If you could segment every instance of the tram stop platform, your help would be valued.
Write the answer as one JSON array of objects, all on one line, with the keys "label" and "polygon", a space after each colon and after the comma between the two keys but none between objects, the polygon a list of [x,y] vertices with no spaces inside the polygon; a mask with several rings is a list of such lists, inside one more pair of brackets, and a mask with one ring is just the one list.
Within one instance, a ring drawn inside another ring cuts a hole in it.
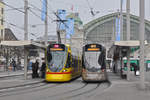
[{"label": "tram stop platform", "polygon": [[[95,95],[91,97],[93,98],[89,98],[88,100],[149,100],[150,96],[150,79],[149,81],[150,77],[149,79],[146,79],[145,84],[146,84],[146,88],[145,90],[141,90],[139,87],[139,76],[135,76],[134,73],[131,73],[131,77],[130,81],[128,81],[124,79],[122,79],[117,75],[111,72],[109,72],[109,78],[111,82],[111,86],[103,91],[98,93],[94,94]],[[150,75],[150,73],[145,73],[148,75]]]}]

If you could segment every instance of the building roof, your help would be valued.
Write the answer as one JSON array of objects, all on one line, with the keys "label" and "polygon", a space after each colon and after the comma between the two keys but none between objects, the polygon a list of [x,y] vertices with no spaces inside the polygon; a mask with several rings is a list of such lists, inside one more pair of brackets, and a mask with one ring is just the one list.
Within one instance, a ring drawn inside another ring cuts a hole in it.
[{"label": "building roof", "polygon": [[11,41],[9,40],[14,41],[18,40],[14,34],[11,30],[12,29],[6,28],[5,29],[5,39],[3,40],[7,41]]},{"label": "building roof", "polygon": [[[109,14],[98,18],[93,20],[89,22],[84,25],[84,29],[86,29],[93,25],[94,24],[98,23],[98,22],[106,20],[106,22],[109,18],[109,20],[113,18],[114,17],[119,15],[119,12],[114,13],[110,14]],[[131,20],[133,20],[139,23],[139,17],[134,15],[130,14]],[[146,20],[145,21],[146,25],[148,25],[150,28],[150,21]],[[126,17],[126,13],[123,13],[124,19]]]},{"label": "building roof", "polygon": [[[118,12],[116,13],[114,13],[103,16],[93,20],[94,21],[91,21],[83,26],[85,31],[84,30],[84,34],[85,40],[93,42],[104,43],[109,43],[116,39],[115,33],[116,35],[117,31],[116,27],[119,27],[116,24],[116,17],[118,17],[120,13]],[[139,40],[139,24],[140,24],[139,17],[131,14],[130,13],[131,31],[130,39],[133,40]],[[150,21],[146,20],[145,21],[145,41],[146,39],[149,44],[150,42]],[[126,13],[123,13],[123,40],[126,40],[127,39],[126,30]]]}]

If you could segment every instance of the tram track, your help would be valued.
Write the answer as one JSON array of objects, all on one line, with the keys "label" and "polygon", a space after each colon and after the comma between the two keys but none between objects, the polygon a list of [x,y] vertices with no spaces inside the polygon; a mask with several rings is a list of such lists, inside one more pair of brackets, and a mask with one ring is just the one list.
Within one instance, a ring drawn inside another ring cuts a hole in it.
[{"label": "tram track", "polygon": [[[93,88],[86,90],[82,92],[79,92],[69,96],[65,96],[64,98],[61,98],[61,100],[66,100],[74,98],[85,95],[86,94],[88,94],[95,91],[101,86],[104,84],[104,85],[108,84],[108,86],[106,86],[106,88],[103,89],[109,88],[108,87],[109,87],[111,83],[110,82],[107,82],[103,83],[97,83]],[[87,84],[87,86],[85,87],[87,87],[91,84]],[[89,97],[89,96],[90,95],[86,96]],[[90,96],[92,96],[91,94]]]},{"label": "tram track", "polygon": [[58,96],[63,95],[69,93],[71,93],[82,89],[88,85],[88,83],[85,83],[85,84],[78,88],[73,89],[68,91],[57,94],[49,96],[48,97],[48,98],[57,96],[60,95]]},{"label": "tram track", "polygon": [[69,99],[83,95],[87,93],[89,93],[95,90],[99,87],[101,83],[96,84],[96,87],[93,88],[83,92],[75,94],[75,95],[68,96],[62,99],[66,100],[64,99]]},{"label": "tram track", "polygon": [[[109,82],[108,80],[107,85],[108,86],[105,86],[106,84],[102,84],[104,85],[102,89],[104,91],[99,91],[99,93],[103,93],[106,89],[110,88],[111,84],[110,80]],[[95,96],[95,93],[94,93],[87,95],[87,99],[88,98]]]},{"label": "tram track", "polygon": [[[64,83],[42,83],[44,82],[31,86],[33,85],[30,85],[26,87],[18,88],[13,88],[15,89],[8,88],[8,91],[1,91],[0,93],[0,97],[4,97],[11,96],[27,94],[34,93],[41,91],[41,93],[45,91],[49,91],[50,88],[51,91],[49,92],[52,92],[51,88],[57,89],[61,90],[60,92],[52,95],[52,94],[48,96],[44,95],[47,97],[40,98],[46,100],[50,98],[52,100],[70,100],[74,99],[73,100],[81,97],[85,97],[86,95],[86,98],[93,97],[95,95],[96,91],[102,91],[107,88],[108,88],[110,83],[109,82],[101,83],[87,83],[72,81],[74,82]],[[63,88],[68,87],[69,84],[69,87],[76,86],[77,86],[75,89],[75,87],[71,89],[67,89],[66,91],[62,91],[64,90],[60,88],[62,87]],[[76,84],[78,85],[75,85]],[[65,86],[62,86],[63,85]],[[100,87],[102,88],[99,88]]]},{"label": "tram track", "polygon": [[[74,89],[59,93],[49,96],[45,98],[44,99],[48,100],[46,99],[51,98],[53,100],[66,100],[81,96],[84,96],[82,95],[88,94],[94,91],[95,91],[101,86],[105,89],[109,87],[111,83],[109,82],[106,82],[102,83],[90,83],[92,84],[88,83],[84,83],[84,85],[82,85],[79,87]],[[95,86],[89,89],[86,89],[92,86],[93,85]]]},{"label": "tram track", "polygon": [[[5,88],[6,91],[0,91],[0,97],[2,97],[16,95],[29,93],[42,90],[56,87],[62,84],[55,84],[50,86],[50,84],[46,83],[42,83],[44,84],[33,86],[28,87],[30,86],[27,87],[19,87],[21,88],[12,87],[12,90],[10,87],[8,90]],[[40,81],[39,83],[41,83]],[[44,88],[41,88],[42,87]]]},{"label": "tram track", "polygon": [[[31,91],[28,91],[28,92],[35,92],[35,91],[45,90],[45,89],[53,88],[62,85],[63,83],[56,83],[54,85],[50,86],[50,84],[53,84],[53,83],[47,83],[43,81],[35,82],[34,83],[29,83],[29,84],[22,84],[23,85],[9,86],[9,87],[2,87],[2,88],[0,88],[0,97],[3,97],[3,96],[11,96],[6,94],[4,95],[4,93],[12,93],[13,92],[14,93],[14,92],[24,91],[24,90],[31,90]],[[24,94],[24,93],[27,93],[27,92],[21,92],[21,93],[19,93],[19,94]],[[12,94],[11,95],[18,95],[18,93]],[[39,87],[46,86],[42,88],[39,88]],[[41,84],[41,85],[37,85],[37,84]],[[69,82],[69,84],[72,84]],[[41,83],[43,83],[42,85]],[[38,87],[39,89],[37,89]],[[47,87],[47,86],[49,86]],[[67,84],[67,83],[66,83]],[[36,85],[36,86],[35,86]],[[50,86],[50,87],[49,87]],[[34,89],[34,90],[33,89]]]}]

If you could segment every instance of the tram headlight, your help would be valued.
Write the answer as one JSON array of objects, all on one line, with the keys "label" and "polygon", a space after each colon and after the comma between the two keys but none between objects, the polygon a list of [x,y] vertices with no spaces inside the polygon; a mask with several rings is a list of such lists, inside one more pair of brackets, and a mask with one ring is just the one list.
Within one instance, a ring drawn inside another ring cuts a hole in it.
[{"label": "tram headlight", "polygon": [[61,72],[66,72],[68,70],[64,70]]},{"label": "tram headlight", "polygon": [[46,71],[47,72],[49,72],[48,68]]}]

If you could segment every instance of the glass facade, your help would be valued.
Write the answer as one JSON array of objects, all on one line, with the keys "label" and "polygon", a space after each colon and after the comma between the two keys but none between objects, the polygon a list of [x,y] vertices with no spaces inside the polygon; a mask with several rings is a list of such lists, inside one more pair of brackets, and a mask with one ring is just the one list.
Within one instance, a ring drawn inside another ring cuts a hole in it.
[{"label": "glass facade", "polygon": [[[106,44],[104,43],[111,43],[116,38],[115,35],[117,33],[116,28],[116,19],[119,15],[119,13],[115,13],[108,15],[104,16],[92,21],[93,22],[90,22],[84,26],[84,28],[86,31],[84,35],[85,35],[85,41],[87,42],[102,43]],[[139,18],[136,16],[132,15],[130,16],[131,22],[131,28],[130,26],[131,30],[131,35],[130,39],[133,40],[139,40]],[[146,20],[145,21],[146,25],[145,26],[145,41],[146,39],[149,44],[150,40],[150,22]],[[126,16],[124,13],[123,24],[123,40],[126,40],[127,39],[126,34]]]}]

